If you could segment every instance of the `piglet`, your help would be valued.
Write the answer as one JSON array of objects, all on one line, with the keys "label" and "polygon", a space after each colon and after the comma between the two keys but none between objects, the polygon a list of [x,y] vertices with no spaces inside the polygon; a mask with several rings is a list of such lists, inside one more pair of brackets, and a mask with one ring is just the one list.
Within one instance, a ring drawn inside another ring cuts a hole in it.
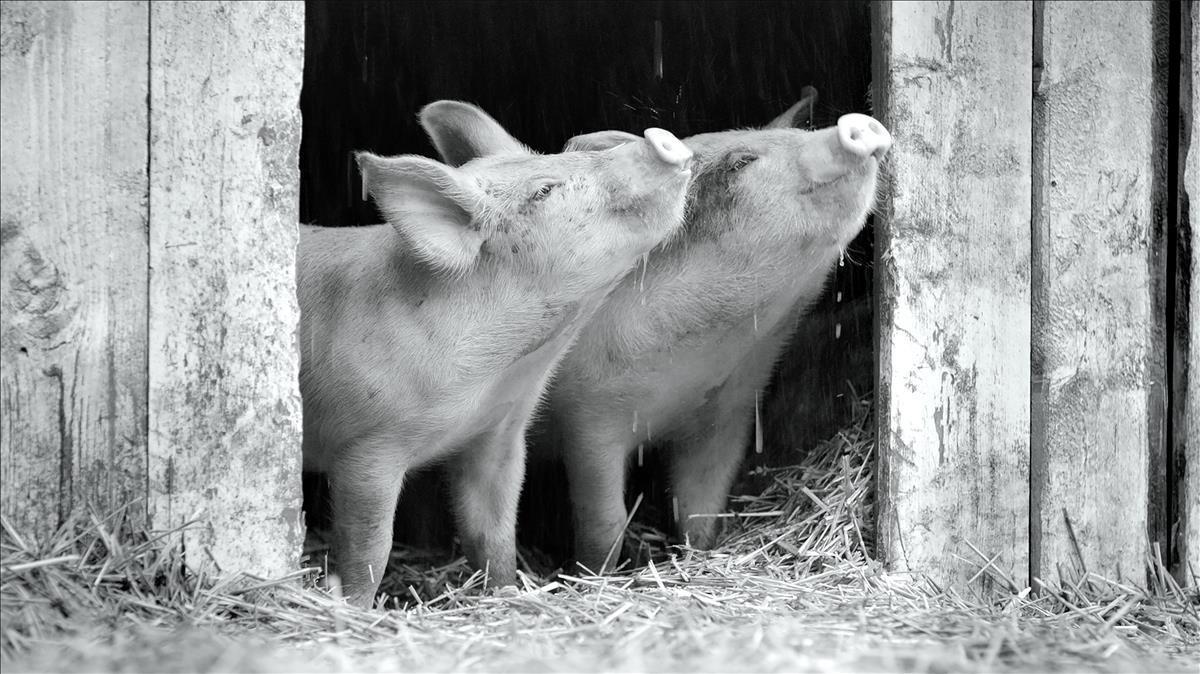
[{"label": "piglet", "polygon": [[[808,132],[817,92],[807,86],[801,100],[762,129],[701,134],[684,140],[695,153],[695,178],[688,194],[687,219],[679,235],[663,243],[618,285],[564,360],[547,394],[547,407],[530,438],[538,455],[561,453],[566,465],[575,526],[575,553],[579,562],[595,572],[610,568],[617,559],[626,513],[624,494],[626,463],[632,452],[652,444],[666,450],[679,532],[696,548],[710,547],[717,533],[713,515],[722,511],[752,431],[756,402],[801,313],[817,298],[838,256],[860,230],[874,202],[878,167],[892,144],[891,136],[879,122],[861,113],[844,115],[834,127]],[[636,145],[639,137],[620,131],[602,131],[571,138],[565,151],[591,151]],[[469,128],[463,116],[426,120],[443,139],[461,138]],[[477,141],[457,161],[502,150]]]},{"label": "piglet", "polygon": [[[635,142],[609,149],[553,155],[536,155],[511,137],[494,119],[480,113],[462,126],[465,137],[501,151],[453,166],[419,156],[356,155],[364,184],[388,224],[354,228],[302,227],[298,258],[304,468],[327,473],[333,505],[333,556],[345,593],[354,604],[369,605],[378,589],[391,549],[393,514],[407,472],[435,461],[446,461],[459,537],[471,564],[487,571],[491,586],[515,583],[515,517],[524,471],[526,425],[556,365],[603,300],[640,257],[676,230],[682,219],[685,194],[690,179],[691,151],[667,131],[650,128]],[[443,152],[469,152],[470,145],[441,144]]]}]

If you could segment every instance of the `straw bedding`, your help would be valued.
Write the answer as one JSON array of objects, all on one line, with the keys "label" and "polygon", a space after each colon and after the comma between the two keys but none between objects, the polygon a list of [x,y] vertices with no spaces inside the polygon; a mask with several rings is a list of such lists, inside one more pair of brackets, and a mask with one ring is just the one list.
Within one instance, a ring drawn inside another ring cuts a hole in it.
[{"label": "straw bedding", "polygon": [[1190,671],[1200,666],[1200,595],[1177,585],[1154,554],[1148,554],[1146,587],[1064,568],[1061,577],[1021,589],[980,550],[962,562],[977,573],[964,590],[942,589],[926,579],[886,572],[869,556],[873,545],[870,404],[862,400],[854,425],[807,454],[795,467],[765,471],[769,487],[760,495],[736,500],[721,547],[706,553],[666,546],[663,534],[634,523],[627,535],[646,564],[605,577],[548,572],[535,551],[523,550],[522,587],[484,593],[482,574],[471,572],[460,558],[436,563],[414,551],[397,550],[384,589],[393,595],[390,611],[364,611],[348,607],[316,585],[312,569],[284,579],[220,578],[185,568],[174,531],[155,534],[130,529],[121,512],[101,516],[81,510],[50,540],[40,544],[3,522],[0,591],[0,655],[5,671],[629,671]]}]

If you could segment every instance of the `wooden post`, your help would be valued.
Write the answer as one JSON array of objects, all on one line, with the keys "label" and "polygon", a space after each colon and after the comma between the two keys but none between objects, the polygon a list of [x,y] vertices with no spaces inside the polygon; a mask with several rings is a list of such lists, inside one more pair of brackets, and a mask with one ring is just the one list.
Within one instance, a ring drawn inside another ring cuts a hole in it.
[{"label": "wooden post", "polygon": [[889,198],[876,222],[879,360],[880,551],[891,568],[922,570],[938,581],[971,577],[985,561],[971,551],[972,544],[1018,584],[1025,583],[1028,565],[1030,257],[1030,161],[1032,10],[1030,1],[894,3],[876,5],[876,106],[896,140],[887,164]]},{"label": "wooden post", "polygon": [[1184,194],[1179,212],[1181,228],[1190,233],[1190,291],[1188,297],[1190,311],[1186,416],[1186,441],[1180,480],[1181,489],[1177,505],[1180,514],[1182,553],[1180,575],[1184,583],[1193,587],[1200,585],[1200,138],[1195,119],[1200,110],[1200,2],[1193,0],[1182,8],[1183,30],[1181,56],[1189,61],[1182,64],[1181,79],[1187,85],[1181,87],[1180,102],[1190,142],[1179,151],[1187,160],[1182,166]]},{"label": "wooden post", "polygon": [[[0,190],[0,333],[0,417],[0,509],[20,530],[41,538],[50,535],[72,507],[88,501],[101,509],[117,508],[145,495],[146,478],[147,164],[147,4],[112,2],[90,3],[7,2],[0,5],[3,52],[0,58]],[[135,523],[145,519],[144,499],[130,509]]]},{"label": "wooden post", "polygon": [[151,82],[149,432],[151,514],[156,527],[176,526],[203,509],[204,526],[187,540],[189,549],[207,546],[222,570],[272,575],[296,568],[303,531],[300,515],[300,401],[298,391],[297,306],[294,277],[298,214],[298,155],[301,127],[298,105],[303,64],[304,8],[303,3],[156,2],[151,5]]},{"label": "wooden post", "polygon": [[1152,208],[1161,154],[1156,133],[1153,2],[1046,2],[1041,10],[1041,81],[1036,93],[1034,247],[1035,262],[1034,343],[1035,415],[1033,456],[1032,575],[1058,579],[1060,569],[1095,571],[1103,575],[1143,581],[1145,570],[1151,451],[1162,444],[1165,419],[1165,317],[1158,300],[1162,278],[1161,233],[1155,233]]}]

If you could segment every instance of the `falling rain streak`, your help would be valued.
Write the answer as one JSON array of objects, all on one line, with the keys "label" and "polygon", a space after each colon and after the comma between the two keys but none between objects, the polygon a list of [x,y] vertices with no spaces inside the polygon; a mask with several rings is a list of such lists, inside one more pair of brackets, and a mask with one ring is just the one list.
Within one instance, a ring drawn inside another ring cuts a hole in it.
[{"label": "falling rain streak", "polygon": [[763,436],[761,423],[760,402],[761,392],[755,391],[755,453],[760,455],[763,451]]},{"label": "falling rain streak", "polygon": [[655,42],[654,46],[655,54],[655,74],[657,80],[662,81],[664,76],[662,41],[662,24],[661,20],[655,19]]}]

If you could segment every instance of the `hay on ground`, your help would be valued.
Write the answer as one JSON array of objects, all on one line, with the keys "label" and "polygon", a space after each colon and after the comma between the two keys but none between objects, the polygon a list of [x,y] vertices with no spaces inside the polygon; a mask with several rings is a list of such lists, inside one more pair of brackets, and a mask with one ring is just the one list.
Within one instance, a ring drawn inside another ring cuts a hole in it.
[{"label": "hay on ground", "polygon": [[427,670],[599,671],[604,670],[817,671],[1194,670],[1200,661],[1200,595],[1175,583],[1157,555],[1147,554],[1148,586],[1074,572],[1021,589],[981,551],[971,552],[977,580],[962,590],[942,588],[920,577],[887,573],[870,557],[874,539],[870,404],[862,400],[853,425],[805,456],[798,466],[764,471],[771,484],[760,496],[738,498],[726,523],[726,541],[711,553],[665,546],[662,533],[634,526],[628,534],[650,551],[647,565],[605,577],[568,573],[545,576],[521,572],[520,587],[484,593],[482,573],[472,573],[462,560],[431,566],[428,555],[399,550],[386,586],[406,608],[386,611],[355,610],[315,587],[314,569],[268,582],[250,578],[219,578],[185,568],[176,532],[154,534],[130,528],[123,514],[76,513],[49,541],[39,543],[3,521],[0,574],[0,654],[6,671],[348,671]]}]

